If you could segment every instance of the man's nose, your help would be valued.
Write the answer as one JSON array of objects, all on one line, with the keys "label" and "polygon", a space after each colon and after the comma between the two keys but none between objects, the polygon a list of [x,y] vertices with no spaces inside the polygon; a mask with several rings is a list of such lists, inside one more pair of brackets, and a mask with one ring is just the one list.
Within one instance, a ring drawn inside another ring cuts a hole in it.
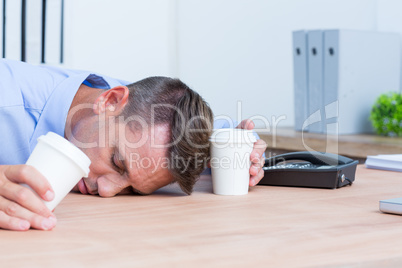
[{"label": "man's nose", "polygon": [[128,183],[123,183],[117,182],[110,180],[109,181],[106,177],[102,176],[103,177],[99,177],[97,181],[98,187],[98,194],[102,197],[112,197],[119,193],[120,191],[128,186]]}]

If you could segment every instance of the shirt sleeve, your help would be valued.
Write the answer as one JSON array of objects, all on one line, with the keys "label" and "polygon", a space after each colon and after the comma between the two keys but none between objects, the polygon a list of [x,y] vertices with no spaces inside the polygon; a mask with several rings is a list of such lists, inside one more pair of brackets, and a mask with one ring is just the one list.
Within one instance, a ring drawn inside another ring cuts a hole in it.
[{"label": "shirt sleeve", "polygon": [[[30,154],[30,150],[29,141],[43,105],[40,102],[44,103],[45,99],[41,94],[48,88],[43,82],[48,80],[42,75],[38,75],[38,68],[20,62],[2,59],[0,62],[0,120],[1,124],[0,131],[0,145],[1,149],[0,160],[0,164],[21,164],[25,162]],[[31,91],[27,90],[27,84],[32,84],[37,85]],[[31,81],[39,81],[36,84]]]},{"label": "shirt sleeve", "polygon": [[[214,124],[214,129],[234,128],[237,127],[238,123],[237,121],[230,118],[227,118],[223,119],[218,119],[214,120],[213,126]],[[259,135],[254,131],[253,130],[253,135],[258,139],[256,140],[260,139]],[[265,153],[264,154],[265,156]]]}]

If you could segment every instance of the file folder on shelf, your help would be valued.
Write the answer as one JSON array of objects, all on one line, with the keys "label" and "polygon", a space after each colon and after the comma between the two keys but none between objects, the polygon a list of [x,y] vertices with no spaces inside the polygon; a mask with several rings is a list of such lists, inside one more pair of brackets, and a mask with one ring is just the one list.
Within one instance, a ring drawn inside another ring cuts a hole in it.
[{"label": "file folder on shelf", "polygon": [[[303,131],[303,125],[307,118],[308,114],[308,70],[307,65],[308,61],[307,50],[307,36],[306,31],[303,30],[299,31],[294,31],[292,36],[293,38],[293,58],[294,93],[294,97],[295,131]],[[307,127],[304,131],[308,130]]]},{"label": "file folder on shelf", "polygon": [[323,51],[324,47],[323,42],[323,31],[319,30],[312,31],[308,31],[308,76],[309,98],[309,103],[308,116],[307,120],[305,124],[310,132],[318,133],[322,133],[324,130],[324,121],[322,120],[323,96],[323,68],[324,62]]},{"label": "file folder on shelf", "polygon": [[376,98],[382,93],[392,91],[399,91],[400,75],[400,43],[398,34],[365,31],[347,30],[325,30],[324,35],[324,97],[323,108],[326,113],[321,120],[325,123],[328,119],[332,118],[336,120],[337,128],[326,128],[324,123],[324,132],[331,134],[348,134],[372,132],[372,128],[369,119],[371,108],[374,103]]}]

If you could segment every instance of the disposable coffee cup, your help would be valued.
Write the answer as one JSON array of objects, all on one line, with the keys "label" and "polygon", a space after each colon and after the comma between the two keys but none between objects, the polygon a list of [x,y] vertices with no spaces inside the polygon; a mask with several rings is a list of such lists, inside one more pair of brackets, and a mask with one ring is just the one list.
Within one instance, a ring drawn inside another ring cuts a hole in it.
[{"label": "disposable coffee cup", "polygon": [[210,137],[211,147],[211,168],[213,188],[213,193],[220,195],[244,195],[248,193],[249,187],[249,181],[250,175],[249,170],[251,165],[250,156],[256,139],[251,130],[235,129],[220,129],[214,131]]},{"label": "disposable coffee cup", "polygon": [[38,138],[38,142],[32,153],[26,163],[28,165],[35,167],[49,182],[55,194],[53,201],[44,201],[45,205],[52,211],[72,189],[79,181],[83,177],[87,177],[89,173],[89,167],[91,163],[90,159],[78,148],[66,139],[52,132],[49,132],[45,135],[43,135]]}]

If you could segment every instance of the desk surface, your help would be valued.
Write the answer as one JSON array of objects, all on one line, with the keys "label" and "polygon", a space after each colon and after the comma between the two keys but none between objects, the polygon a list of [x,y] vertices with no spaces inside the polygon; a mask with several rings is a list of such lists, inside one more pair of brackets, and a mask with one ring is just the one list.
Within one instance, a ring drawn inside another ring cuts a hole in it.
[{"label": "desk surface", "polygon": [[149,196],[123,196],[108,198],[71,194],[59,205],[55,212],[58,217],[58,226],[50,232],[32,230],[25,232],[0,231],[0,262],[2,267],[87,267],[92,265],[99,267],[144,267],[192,267],[196,266],[233,267],[334,267],[340,265],[363,265],[369,267],[400,266],[402,262],[402,217],[378,212],[378,200],[402,196],[402,173],[373,170],[358,166],[356,182],[353,186],[335,190],[258,186],[251,189],[248,195],[232,197],[212,195],[210,177],[201,177],[192,196],[184,196],[176,186],[168,186]]}]

